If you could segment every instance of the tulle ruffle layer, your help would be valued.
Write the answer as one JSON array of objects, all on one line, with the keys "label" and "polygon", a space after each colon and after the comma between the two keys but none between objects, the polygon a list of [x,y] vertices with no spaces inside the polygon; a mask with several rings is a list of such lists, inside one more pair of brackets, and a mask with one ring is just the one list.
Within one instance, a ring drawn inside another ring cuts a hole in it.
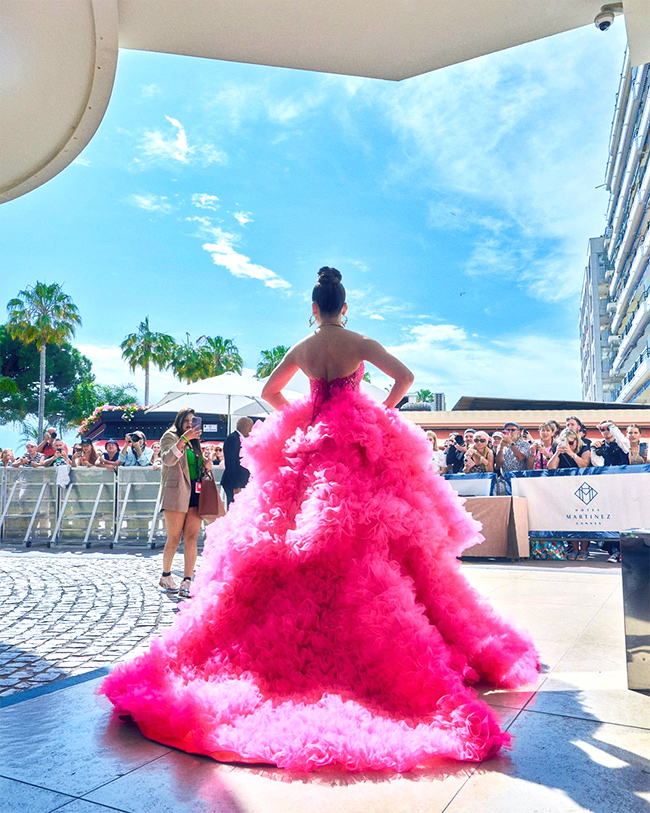
[{"label": "tulle ruffle layer", "polygon": [[148,738],[223,760],[269,763],[300,771],[336,762],[349,770],[380,769],[407,770],[439,756],[479,762],[510,742],[488,707],[469,686],[480,679],[502,687],[515,687],[535,678],[539,660],[529,637],[498,616],[460,573],[456,556],[480,539],[479,526],[463,508],[461,499],[430,467],[430,445],[419,428],[348,388],[323,401],[315,418],[313,402],[306,399],[272,416],[245,441],[245,464],[251,471],[251,481],[225,517],[210,525],[201,567],[195,581],[192,601],[183,603],[174,626],[142,656],[113,670],[101,687],[120,712],[130,714]]}]

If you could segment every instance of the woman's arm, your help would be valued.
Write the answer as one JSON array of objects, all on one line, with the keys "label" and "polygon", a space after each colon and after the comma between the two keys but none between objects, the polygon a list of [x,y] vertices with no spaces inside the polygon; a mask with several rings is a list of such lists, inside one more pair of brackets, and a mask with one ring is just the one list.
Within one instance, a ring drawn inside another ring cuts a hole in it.
[{"label": "woman's arm", "polygon": [[404,364],[391,354],[377,341],[363,337],[363,341],[361,346],[363,359],[371,363],[394,380],[393,386],[383,404],[388,408],[393,408],[400,402],[407,393],[414,380],[413,374]]},{"label": "woman's arm", "polygon": [[548,461],[547,468],[551,470],[558,468],[559,462],[559,458],[560,452],[558,447],[552,457]]},{"label": "woman's arm", "polygon": [[580,455],[573,454],[573,456],[577,463],[580,468],[585,468],[591,466],[591,456],[589,448],[585,448]]},{"label": "woman's arm", "polygon": [[261,396],[269,404],[276,409],[280,409],[288,405],[289,401],[284,396],[281,391],[289,382],[300,368],[295,359],[295,348],[292,348],[272,373],[264,387]]},{"label": "woman's arm", "polygon": [[494,455],[492,451],[488,449],[488,455],[485,463],[487,471],[491,473],[494,472]]},{"label": "woman's arm", "polygon": [[160,458],[164,466],[172,466],[177,464],[182,455],[186,445],[185,441],[177,436],[176,433],[168,430],[161,439],[161,449]]}]

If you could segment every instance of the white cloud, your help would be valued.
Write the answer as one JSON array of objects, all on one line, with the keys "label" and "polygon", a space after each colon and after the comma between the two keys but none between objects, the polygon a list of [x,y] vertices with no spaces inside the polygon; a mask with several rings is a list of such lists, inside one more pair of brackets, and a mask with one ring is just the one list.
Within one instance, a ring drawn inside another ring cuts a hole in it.
[{"label": "white cloud", "polygon": [[78,165],[86,167],[90,166],[91,164],[90,160],[85,158],[81,156],[78,156],[72,163],[76,165]]},{"label": "white cloud", "polygon": [[197,193],[192,195],[191,202],[195,207],[216,211],[221,207],[216,202],[220,199],[216,196],[203,193]]},{"label": "white cloud", "polygon": [[268,116],[270,120],[280,124],[285,124],[303,117],[312,110],[321,106],[325,100],[326,97],[324,93],[316,91],[311,91],[298,96],[288,97],[278,101],[267,101],[267,108]]},{"label": "white cloud", "polygon": [[[392,176],[401,183],[411,178],[413,183],[429,188],[435,197],[429,209],[432,228],[468,230],[472,242],[476,238],[476,256],[487,253],[482,230],[493,233],[492,250],[519,265],[522,284],[533,297],[552,291],[555,298],[575,297],[580,291],[588,238],[602,232],[606,193],[594,189],[601,180],[606,158],[607,133],[625,39],[622,31],[606,42],[575,31],[454,66],[392,86],[362,86],[365,92],[384,105],[390,123],[406,148],[392,168]],[[530,256],[510,256],[513,238],[530,248]],[[563,270],[559,288],[552,285],[558,266]],[[467,270],[478,274],[480,266],[474,261]],[[497,261],[487,256],[489,269],[496,270]],[[585,127],[585,121],[595,122],[593,127]]]},{"label": "white cloud", "polygon": [[164,133],[159,130],[145,131],[138,147],[143,159],[135,158],[136,163],[157,162],[177,162],[181,164],[197,163],[203,166],[215,163],[225,163],[227,159],[226,154],[210,143],[197,143],[190,146],[185,128],[176,118],[164,116],[176,132]]},{"label": "white cloud", "polygon": [[463,328],[450,324],[422,324],[411,327],[411,333],[414,338],[415,343],[425,347],[432,344],[446,342],[454,344],[459,344],[463,342],[468,338],[466,332]]},{"label": "white cloud", "polygon": [[387,317],[403,317],[409,310],[409,305],[384,294],[377,293],[371,285],[363,289],[357,289],[346,287],[347,300],[352,313],[361,317],[382,321]]},{"label": "white cloud", "polygon": [[319,83],[319,87],[313,88],[302,93],[287,95],[275,92],[269,80],[255,84],[238,83],[224,86],[212,97],[211,108],[228,120],[233,128],[238,129],[245,123],[266,119],[278,125],[292,125],[328,101],[328,96],[323,90],[325,82]]},{"label": "white cloud", "polygon": [[162,92],[161,88],[157,84],[153,83],[152,84],[146,85],[141,86],[141,94],[142,98],[150,98],[161,94]]},{"label": "white cloud", "polygon": [[246,212],[240,211],[233,213],[233,217],[238,221],[241,226],[245,226],[247,223],[252,222],[251,212]]},{"label": "white cloud", "polygon": [[500,339],[473,334],[470,338],[463,328],[455,325],[418,324],[409,328],[402,343],[388,348],[414,371],[416,381],[414,388],[425,387],[444,392],[451,407],[462,395],[500,396],[516,398],[580,398],[580,377],[578,341],[549,335],[522,332],[500,335]]},{"label": "white cloud", "polygon": [[129,198],[129,202],[140,208],[150,212],[157,212],[163,214],[168,214],[174,209],[173,205],[169,202],[166,196],[146,195],[138,195],[134,194]]},{"label": "white cloud", "polygon": [[249,257],[237,251],[234,246],[238,239],[235,235],[223,231],[217,227],[211,227],[210,230],[213,236],[217,238],[215,243],[204,243],[202,248],[210,253],[214,263],[225,268],[235,277],[253,279],[263,282],[265,286],[274,289],[289,290],[292,285],[271,270],[252,262]]}]

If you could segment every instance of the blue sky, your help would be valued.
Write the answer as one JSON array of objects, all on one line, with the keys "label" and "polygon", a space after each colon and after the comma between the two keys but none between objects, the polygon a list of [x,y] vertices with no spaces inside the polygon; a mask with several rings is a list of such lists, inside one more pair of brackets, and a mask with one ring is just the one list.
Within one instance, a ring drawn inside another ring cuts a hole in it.
[{"label": "blue sky", "polygon": [[[449,408],[462,395],[507,395],[515,397],[580,397],[578,311],[588,238],[602,233],[608,193],[602,188],[610,126],[625,44],[623,25],[604,35],[591,26],[397,83],[121,50],[112,99],[98,133],[75,162],[46,185],[2,207],[0,298],[3,303],[37,279],[60,282],[77,303],[84,321],[74,343],[93,360],[95,373],[102,383],[135,382],[142,394],[142,376],[133,377],[120,359],[119,343],[148,314],[152,329],[172,333],[178,340],[208,334],[234,339],[248,367],[255,367],[261,350],[298,341],[308,330],[310,292],[320,265],[338,266],[348,290],[350,328],[378,338],[414,370],[417,386],[445,392]],[[177,386],[169,373],[153,376],[153,398]]]}]

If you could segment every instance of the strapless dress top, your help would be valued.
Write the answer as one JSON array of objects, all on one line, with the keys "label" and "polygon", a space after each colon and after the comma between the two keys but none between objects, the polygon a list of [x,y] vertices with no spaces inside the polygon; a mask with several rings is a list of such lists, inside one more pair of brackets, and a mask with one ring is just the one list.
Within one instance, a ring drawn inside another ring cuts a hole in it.
[{"label": "strapless dress top", "polygon": [[358,368],[349,376],[333,379],[329,381],[324,378],[314,379],[310,379],[310,392],[314,410],[314,416],[318,412],[320,407],[323,403],[334,395],[342,392],[346,390],[357,391],[363,378],[365,366],[362,361]]}]

